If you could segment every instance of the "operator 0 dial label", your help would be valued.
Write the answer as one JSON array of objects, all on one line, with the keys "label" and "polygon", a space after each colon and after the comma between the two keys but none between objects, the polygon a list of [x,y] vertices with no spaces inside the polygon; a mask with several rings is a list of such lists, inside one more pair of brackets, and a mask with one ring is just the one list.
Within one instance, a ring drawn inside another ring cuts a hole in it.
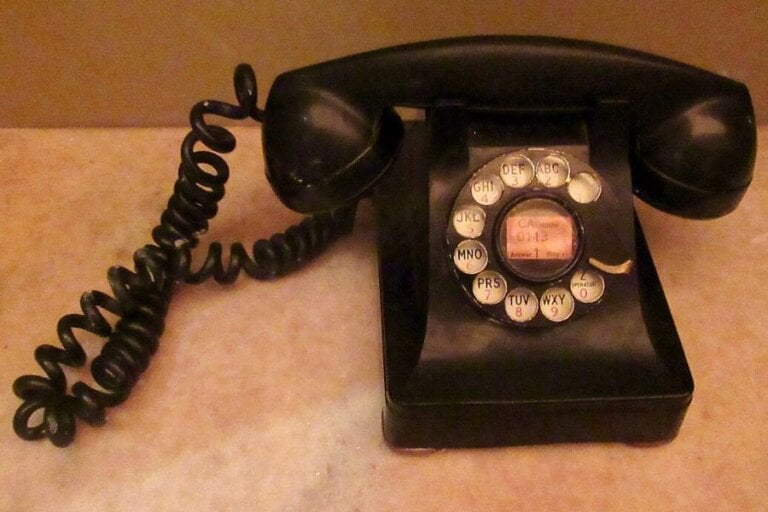
[{"label": "operator 0 dial label", "polygon": [[523,323],[532,320],[536,315],[538,311],[538,301],[536,295],[530,289],[520,287],[511,291],[507,296],[504,302],[505,311],[508,317],[513,321]]},{"label": "operator 0 dial label", "polygon": [[454,263],[457,269],[463,273],[473,275],[478,273],[484,270],[488,262],[488,254],[484,245],[476,240],[465,240],[458,244],[454,251],[453,258]]},{"label": "operator 0 dial label", "polygon": [[486,215],[483,209],[477,206],[472,205],[468,205],[458,208],[453,215],[453,224],[454,228],[459,235],[468,238],[475,238],[481,235],[485,226]]},{"label": "operator 0 dial label", "polygon": [[491,305],[500,303],[505,297],[507,290],[507,283],[503,276],[497,272],[493,271],[483,271],[477,275],[474,279],[472,288],[473,294],[478,301],[482,304]]},{"label": "operator 0 dial label", "polygon": [[554,287],[546,290],[542,295],[539,301],[542,315],[554,322],[561,322],[566,320],[573,314],[575,303],[573,297],[569,291],[561,287]]},{"label": "operator 0 dial label", "polygon": [[576,271],[573,276],[570,283],[570,288],[573,295],[580,302],[589,304],[596,302],[602,298],[605,290],[605,283],[603,277],[597,272],[590,269],[585,271]]}]

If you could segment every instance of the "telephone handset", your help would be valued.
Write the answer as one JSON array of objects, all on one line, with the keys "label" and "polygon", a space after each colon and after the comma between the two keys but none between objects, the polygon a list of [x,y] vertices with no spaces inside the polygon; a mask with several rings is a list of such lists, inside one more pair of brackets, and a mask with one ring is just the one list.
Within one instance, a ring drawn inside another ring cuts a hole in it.
[{"label": "telephone handset", "polygon": [[270,181],[285,204],[301,212],[324,210],[357,197],[372,185],[394,159],[403,136],[402,124],[392,106],[429,108],[459,104],[472,111],[519,112],[587,112],[600,101],[625,101],[632,114],[630,154],[634,189],[643,200],[669,213],[699,218],[725,214],[736,206],[750,181],[754,159],[756,135],[750,97],[745,85],[698,69],[642,53],[599,44],[540,37],[478,37],[430,42],[386,49],[316,65],[283,74],[273,84],[265,109],[263,138]]},{"label": "telephone handset", "polygon": [[[472,37],[397,46],[287,72],[275,80],[263,111],[256,107],[255,76],[243,65],[235,73],[238,106],[203,101],[192,110],[192,133],[184,141],[179,181],[150,245],[136,252],[134,272],[113,267],[109,275],[115,298],[92,291],[82,296],[83,315],[63,316],[58,329],[63,350],[46,344],[35,353],[48,377],[23,376],[13,386],[23,403],[14,419],[14,429],[25,440],[48,436],[59,447],[73,440],[76,416],[94,426],[104,422],[104,410],[124,400],[155,349],[174,282],[233,281],[241,270],[256,278],[273,278],[299,265],[350,228],[356,201],[372,195],[379,223],[379,256],[386,398],[383,420],[385,438],[394,447],[440,447],[583,441],[647,442],[671,439],[677,433],[692,395],[693,383],[675,327],[632,206],[632,193],[668,213],[697,218],[721,216],[737,206],[751,180],[757,138],[749,93],[743,84],[659,57],[600,44],[540,37]],[[216,210],[229,169],[217,153],[193,150],[198,141],[220,154],[235,148],[230,132],[204,122],[204,113],[261,121],[267,176],[279,198],[292,209],[316,215],[282,234],[254,244],[252,256],[236,243],[229,266],[222,263],[220,247],[213,243],[200,270],[190,271],[190,250]],[[81,328],[110,339],[91,368],[101,391],[77,382],[68,396],[61,365],[82,365],[85,358],[72,330]],[[396,107],[423,109],[422,118],[403,122]],[[112,328],[97,309],[123,316]],[[39,409],[46,410],[41,424],[29,426],[30,417]]]}]

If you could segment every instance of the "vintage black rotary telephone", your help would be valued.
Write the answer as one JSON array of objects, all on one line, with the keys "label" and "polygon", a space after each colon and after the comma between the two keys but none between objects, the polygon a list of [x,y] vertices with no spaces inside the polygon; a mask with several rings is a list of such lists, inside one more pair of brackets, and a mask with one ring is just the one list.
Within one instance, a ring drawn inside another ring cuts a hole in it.
[{"label": "vintage black rotary telephone", "polygon": [[[63,447],[75,438],[75,416],[93,425],[104,423],[104,409],[124,401],[156,349],[174,282],[233,281],[241,269],[254,278],[273,278],[295,268],[352,227],[355,203],[372,194],[378,219],[386,399],[383,421],[386,440],[394,447],[450,447],[581,441],[653,442],[675,437],[692,396],[693,383],[680,342],[632,204],[632,193],[665,212],[698,219],[724,215],[737,206],[751,180],[757,138],[749,93],[742,84],[692,67],[642,53],[599,44],[539,37],[475,37],[406,45],[340,59],[282,74],[273,85],[263,112],[256,107],[256,79],[248,66],[239,66],[234,77],[238,106],[212,101],[200,102],[191,112],[192,133],[184,140],[178,181],[151,243],[134,254],[135,270],[113,267],[107,276],[115,298],[96,291],[82,295],[82,314],[64,316],[57,327],[62,348],[43,344],[34,355],[48,377],[28,375],[16,380],[13,391],[24,401],[14,417],[14,429],[23,439],[47,438]],[[314,214],[300,225],[253,245],[252,255],[236,243],[225,267],[219,244],[212,244],[199,271],[190,270],[190,251],[216,211],[229,170],[219,154],[234,150],[234,138],[225,128],[206,124],[203,114],[261,121],[268,179],[281,200],[293,210]],[[86,357],[73,332],[79,328],[109,338],[90,368],[101,391],[78,381],[69,391],[60,365],[82,366]],[[424,118],[403,123],[394,107],[423,108]],[[120,315],[113,327],[98,310]],[[43,409],[43,421],[30,427],[30,418]],[[214,151],[194,150],[197,141]]]}]

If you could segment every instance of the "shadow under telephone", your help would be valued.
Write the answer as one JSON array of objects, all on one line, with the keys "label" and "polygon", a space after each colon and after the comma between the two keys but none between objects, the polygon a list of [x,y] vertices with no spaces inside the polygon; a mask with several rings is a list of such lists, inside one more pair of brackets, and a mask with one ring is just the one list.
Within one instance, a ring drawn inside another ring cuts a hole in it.
[{"label": "shadow under telephone", "polygon": [[[539,37],[473,37],[414,44],[365,53],[284,73],[274,82],[263,111],[256,106],[256,80],[249,66],[239,66],[234,76],[238,105],[206,100],[194,106],[174,192],[149,244],[134,253],[134,270],[113,266],[107,275],[113,295],[92,291],[81,296],[82,313],[63,316],[57,327],[61,347],[41,345],[34,355],[47,376],[27,375],[15,380],[14,391],[23,401],[14,418],[14,431],[25,440],[47,437],[58,447],[73,441],[76,417],[95,426],[105,421],[105,409],[124,401],[156,350],[173,288],[177,282],[234,281],[240,272],[265,280],[295,269],[352,227],[357,200],[372,195],[379,227],[379,264],[386,398],[383,417],[384,436],[393,447],[458,447],[581,441],[656,442],[676,436],[692,396],[693,382],[669,309],[632,206],[632,193],[668,213],[695,218],[720,217],[736,207],[751,181],[757,139],[748,89],[738,82],[659,57],[600,44]],[[216,212],[230,170],[220,155],[234,150],[235,140],[228,130],[205,122],[204,114],[261,121],[268,181],[288,207],[313,216],[280,234],[255,243],[251,252],[235,243],[225,266],[220,244],[211,244],[202,266],[193,271],[190,252]],[[87,358],[74,333],[81,329],[109,339],[90,367],[99,389],[78,381],[68,388],[61,365],[82,366]],[[422,118],[403,122],[394,107],[421,108]],[[43,410],[41,422],[29,425],[34,413]],[[112,326],[100,311],[119,316]],[[212,151],[194,149],[199,142]]]}]

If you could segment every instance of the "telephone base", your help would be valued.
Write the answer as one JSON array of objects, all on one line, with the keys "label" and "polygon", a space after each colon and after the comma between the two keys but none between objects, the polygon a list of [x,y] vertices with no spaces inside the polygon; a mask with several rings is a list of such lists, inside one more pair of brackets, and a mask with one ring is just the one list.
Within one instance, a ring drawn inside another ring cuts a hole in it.
[{"label": "telephone base", "polygon": [[[482,314],[466,298],[456,281],[446,249],[445,234],[451,205],[472,169],[497,153],[517,147],[517,138],[501,139],[514,131],[521,120],[459,110],[432,111],[426,124],[408,124],[401,157],[379,185],[376,195],[379,229],[379,257],[386,399],[383,415],[384,438],[392,448],[447,448],[585,442],[655,443],[676,437],[693,394],[693,381],[669,308],[640,226],[634,214],[624,131],[628,125],[619,105],[607,105],[592,117],[587,127],[592,136],[588,143],[579,139],[578,120],[547,117],[541,120],[543,139],[568,142],[571,152],[582,151],[613,193],[616,206],[609,214],[616,238],[605,246],[613,252],[606,262],[634,261],[623,275],[604,274],[606,292],[599,305],[582,316],[553,326],[509,326]],[[591,233],[593,241],[612,230]]]}]

